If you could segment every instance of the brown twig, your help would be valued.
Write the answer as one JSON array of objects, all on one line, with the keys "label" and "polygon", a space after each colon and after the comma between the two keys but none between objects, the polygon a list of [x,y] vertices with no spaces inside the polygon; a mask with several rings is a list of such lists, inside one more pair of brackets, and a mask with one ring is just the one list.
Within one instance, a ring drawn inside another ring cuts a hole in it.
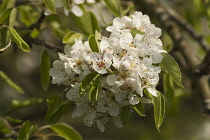
[{"label": "brown twig", "polygon": [[25,41],[30,44],[40,45],[45,47],[56,52],[64,52],[64,51],[63,47],[61,47],[51,43],[44,40],[35,39],[29,38],[28,37]]},{"label": "brown twig", "polygon": [[204,37],[197,32],[184,18],[172,9],[166,6],[163,7],[167,10],[167,12],[170,16],[170,18],[174,20],[180,27],[186,30],[189,34],[190,35],[198,42],[203,49],[203,50],[207,52],[210,49],[208,44],[204,39]]},{"label": "brown twig", "polygon": [[[209,52],[207,53],[205,58],[202,63],[199,61],[192,50],[192,48],[189,44],[185,39],[181,33],[181,31],[179,27],[175,21],[171,18],[171,16],[165,8],[162,3],[157,2],[157,0],[141,0],[141,2],[135,4],[138,5],[139,3],[139,7],[147,8],[146,9],[147,14],[151,14],[156,16],[156,17],[161,23],[172,39],[177,50],[181,52],[185,59],[188,64],[188,70],[191,70],[191,75],[196,72],[196,68],[201,65],[200,70],[200,71],[207,70],[208,72],[209,66],[209,61],[210,57]],[[203,97],[204,109],[207,114],[210,114],[210,91],[209,87],[208,78],[207,78],[202,75],[194,75],[196,84],[197,84],[200,90],[201,96]]]}]

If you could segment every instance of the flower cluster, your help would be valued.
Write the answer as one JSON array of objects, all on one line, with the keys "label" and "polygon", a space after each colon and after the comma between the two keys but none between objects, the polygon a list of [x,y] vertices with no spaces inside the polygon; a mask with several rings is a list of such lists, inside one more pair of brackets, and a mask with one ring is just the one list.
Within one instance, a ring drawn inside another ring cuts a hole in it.
[{"label": "flower cluster", "polygon": [[[86,1],[88,4],[92,4],[95,3],[95,0],[71,0],[70,2],[71,8],[70,6],[70,11],[75,15],[79,17],[83,15],[83,11],[79,5],[82,4],[84,4]],[[64,7],[64,11],[65,15],[68,15],[69,14],[69,10],[65,8],[65,7],[62,1],[60,0],[54,0],[56,8],[59,8]],[[53,13],[48,9],[46,7],[45,11],[45,15],[49,15]]]},{"label": "flower cluster", "polygon": [[[74,46],[65,46],[64,54],[59,54],[60,60],[55,61],[50,71],[50,75],[52,76],[52,84],[63,84],[73,87],[67,92],[66,97],[70,100],[75,102],[76,108],[72,115],[72,118],[82,116],[84,119],[84,123],[88,126],[95,124],[98,126],[99,130],[103,132],[105,129],[105,124],[111,120],[118,127],[123,127],[123,123],[121,117],[122,108],[129,106],[130,108],[142,102],[144,89],[154,96],[157,96],[157,92],[155,88],[159,80],[159,74],[161,71],[159,64],[162,60],[162,56],[159,52],[165,52],[162,48],[162,43],[159,38],[161,35],[161,29],[157,28],[154,24],[151,24],[149,17],[139,12],[135,12],[133,15],[120,18],[116,17],[113,21],[113,25],[105,29],[111,33],[109,37],[103,37],[101,38],[98,52],[92,52],[88,41],[83,43],[81,38],[76,39]],[[81,94],[81,85],[85,77],[92,73],[97,73],[99,76],[99,80],[94,84],[98,85],[98,94],[97,99],[94,103],[90,102],[89,95],[91,91],[87,89],[86,94]]]}]

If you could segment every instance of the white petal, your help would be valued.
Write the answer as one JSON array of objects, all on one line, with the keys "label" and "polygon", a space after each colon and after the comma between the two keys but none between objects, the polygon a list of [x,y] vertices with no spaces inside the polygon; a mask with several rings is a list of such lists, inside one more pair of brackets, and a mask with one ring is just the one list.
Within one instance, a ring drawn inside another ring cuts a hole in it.
[{"label": "white petal", "polygon": [[117,116],[119,113],[119,109],[116,103],[115,105],[114,102],[109,108],[109,112],[110,116]]},{"label": "white petal", "polygon": [[102,132],[106,131],[105,130],[105,127],[103,123],[102,124],[100,120],[97,120],[96,122],[98,129]]},{"label": "white petal", "polygon": [[108,85],[114,85],[115,83],[116,80],[117,82],[117,76],[113,74],[108,76],[107,77],[106,81]]},{"label": "white petal", "polygon": [[67,99],[74,101],[76,101],[79,97],[80,99],[80,96],[78,92],[79,91],[73,90],[69,90],[66,95]]},{"label": "white petal", "polygon": [[85,0],[74,0],[74,3],[77,4],[81,4],[85,2]]},{"label": "white petal", "polygon": [[48,16],[52,14],[52,12],[47,8],[45,8],[44,15]]},{"label": "white petal", "polygon": [[95,107],[98,113],[99,112],[106,113],[107,109],[104,105],[96,105]]},{"label": "white petal", "polygon": [[65,8],[64,9],[64,13],[67,17],[69,14],[69,10]]},{"label": "white petal", "polygon": [[84,117],[84,124],[89,127],[92,126],[92,121],[88,120],[87,117]]},{"label": "white petal", "polygon": [[152,88],[147,88],[147,89],[149,92],[150,93],[154,96],[157,97],[158,96],[157,93],[156,89]]},{"label": "white petal", "polygon": [[156,64],[161,62],[162,60],[162,55],[158,53],[153,53],[152,56],[152,60],[153,64]]},{"label": "white petal", "polygon": [[112,118],[113,120],[113,122],[117,128],[122,128],[124,126],[119,116],[114,117]]},{"label": "white petal", "polygon": [[83,12],[81,8],[75,5],[73,5],[71,10],[75,15],[79,17],[83,15]]},{"label": "white petal", "polygon": [[92,108],[88,108],[87,115],[87,120],[93,121],[95,119],[96,115],[96,110]]},{"label": "white petal", "polygon": [[130,103],[133,105],[135,105],[139,103],[139,101],[138,97],[134,94],[131,93],[128,98]]},{"label": "white petal", "polygon": [[88,3],[95,3],[95,0],[87,0]]},{"label": "white petal", "polygon": [[82,106],[78,106],[74,112],[72,114],[72,118],[78,117],[84,115],[82,114],[86,113],[86,108],[85,108]]},{"label": "white petal", "polygon": [[57,8],[62,7],[63,7],[63,4],[61,0],[54,0],[56,7],[59,7]]}]

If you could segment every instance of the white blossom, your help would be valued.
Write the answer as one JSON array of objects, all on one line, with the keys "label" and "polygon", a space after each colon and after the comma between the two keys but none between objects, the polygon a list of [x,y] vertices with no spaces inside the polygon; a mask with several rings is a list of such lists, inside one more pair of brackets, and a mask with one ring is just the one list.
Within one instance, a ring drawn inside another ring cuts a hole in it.
[{"label": "white blossom", "polygon": [[[140,12],[135,12],[133,15],[129,16],[118,17],[113,20],[113,25],[106,28],[111,34],[107,37],[102,36],[99,47],[99,52],[92,52],[88,41],[83,42],[82,38],[77,38],[72,46],[66,45],[64,49],[64,53],[59,53],[59,59],[54,62],[50,72],[53,84],[62,84],[71,86],[71,88],[66,95],[67,99],[73,101],[75,104],[75,109],[72,114],[72,118],[78,117],[82,117],[85,125],[89,126],[96,125],[101,132],[105,132],[105,124],[111,121],[119,128],[124,126],[123,125],[120,115],[123,107],[132,107],[140,103],[152,103],[144,95],[144,91],[146,90],[153,96],[158,96],[156,88],[159,81],[159,73],[162,71],[159,65],[162,61],[162,57],[161,53],[166,53],[163,49],[162,41],[158,38],[162,35],[161,29],[152,24],[148,16],[144,15]],[[80,86],[84,78],[92,72],[96,73],[100,75],[100,80],[98,81],[94,78],[92,82],[90,83],[88,88],[99,82],[100,84],[98,91],[97,101],[93,103],[89,101],[89,89],[80,95]],[[77,5],[82,3],[86,0],[77,0],[72,6],[72,12],[81,16],[82,12]],[[87,0],[88,3],[94,3],[96,0]]]}]

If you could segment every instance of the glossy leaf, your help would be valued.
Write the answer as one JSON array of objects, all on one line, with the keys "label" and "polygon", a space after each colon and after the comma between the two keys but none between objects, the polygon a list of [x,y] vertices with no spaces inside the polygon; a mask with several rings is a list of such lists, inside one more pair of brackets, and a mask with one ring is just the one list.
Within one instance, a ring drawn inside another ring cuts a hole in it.
[{"label": "glossy leaf", "polygon": [[26,52],[30,52],[30,49],[28,45],[20,36],[15,30],[14,28],[10,27],[9,26],[9,30],[11,34],[12,35],[14,40],[20,49],[21,49]]},{"label": "glossy leaf", "polygon": [[93,80],[98,74],[97,72],[93,72],[89,74],[82,80],[82,82],[80,86],[80,93],[86,91],[86,88],[90,85]]},{"label": "glossy leaf", "polygon": [[163,57],[161,64],[161,68],[165,69],[172,78],[177,85],[181,87],[183,87],[181,80],[181,72],[179,67],[176,61],[175,60],[170,54],[166,53],[161,53]]},{"label": "glossy leaf", "polygon": [[41,103],[43,100],[40,98],[29,98],[31,99],[19,100],[15,100],[17,99],[12,100],[11,104],[9,108],[11,110],[15,110],[20,109],[31,106]]},{"label": "glossy leaf", "polygon": [[124,106],[124,108],[123,106],[120,114],[121,120],[124,125],[128,122],[130,115],[130,106]]},{"label": "glossy leaf", "polygon": [[99,49],[100,51],[100,49],[99,46],[100,48],[100,43],[102,38],[101,34],[96,30],[95,33],[95,38],[97,45]]},{"label": "glossy leaf", "polygon": [[54,124],[58,122],[65,113],[69,110],[73,103],[72,101],[68,100],[64,101],[60,104],[60,105],[53,109],[53,111],[49,117],[48,122],[46,123],[50,124]]},{"label": "glossy leaf", "polygon": [[169,74],[164,74],[163,77],[163,84],[164,92],[166,96],[166,101],[168,106],[171,107],[172,107],[172,106],[174,102],[173,97],[174,99],[174,89],[175,89],[173,80]]},{"label": "glossy leaf", "polygon": [[2,24],[6,22],[6,20],[8,20],[11,12],[12,10],[12,8],[8,9],[4,12],[5,13],[0,14],[0,23]]},{"label": "glossy leaf", "polygon": [[43,1],[47,7],[52,13],[56,14],[55,9],[56,11],[56,8],[54,0],[43,0]]},{"label": "glossy leaf", "polygon": [[13,123],[22,123],[23,121],[19,119],[13,118],[9,116],[4,117],[9,121]]},{"label": "glossy leaf", "polygon": [[0,116],[0,133],[7,134],[12,132],[12,131],[8,126],[3,118]]},{"label": "glossy leaf", "polygon": [[47,113],[45,117],[45,122],[48,123],[49,121],[50,116],[53,114],[55,108],[61,104],[62,103],[62,99],[61,96],[57,95],[52,95],[47,99],[47,103],[48,107]]},{"label": "glossy leaf", "polygon": [[68,111],[71,106],[72,106],[73,102],[69,100],[63,101],[62,100],[60,96],[58,95],[54,95],[50,96],[47,100],[48,106],[48,111],[45,117],[45,122],[48,124],[53,124],[57,123],[64,114]]},{"label": "glossy leaf", "polygon": [[41,55],[41,80],[42,86],[44,90],[48,90],[47,89],[50,83],[50,78],[49,71],[51,66],[50,65],[50,58],[47,51],[45,50],[44,49]]},{"label": "glossy leaf", "polygon": [[17,9],[15,8],[14,7],[11,11],[9,19],[9,26],[12,27],[13,27],[14,24],[16,20]]},{"label": "glossy leaf", "polygon": [[0,13],[6,12],[4,11],[10,8],[14,7],[15,1],[17,0],[3,0],[0,6]]},{"label": "glossy leaf", "polygon": [[80,38],[81,37],[84,41],[84,37],[81,33],[69,32],[69,33],[65,35],[63,39],[63,43],[67,44],[72,45],[75,43],[75,40]]},{"label": "glossy leaf", "polygon": [[51,31],[54,33],[52,34],[56,35],[59,39],[63,40],[64,36],[65,38],[65,34],[62,30],[58,29],[55,29]]},{"label": "glossy leaf", "polygon": [[104,1],[109,9],[115,16],[119,16],[120,15],[118,6],[116,0],[104,0]]},{"label": "glossy leaf", "polygon": [[97,20],[94,14],[90,12],[83,11],[84,14],[80,17],[76,17],[75,15],[76,22],[77,20],[78,25],[82,31],[86,36],[89,36],[95,33],[95,30],[100,31],[99,25]]},{"label": "glossy leaf", "polygon": [[90,47],[92,51],[92,52],[96,52],[99,53],[99,49],[95,38],[95,35],[91,35],[91,37],[90,35],[88,39]]},{"label": "glossy leaf", "polygon": [[62,0],[64,7],[68,10],[70,10],[70,0]]},{"label": "glossy leaf", "polygon": [[156,97],[151,94],[146,90],[144,90],[146,95],[147,95],[147,96],[151,101],[154,107],[154,116],[156,128],[159,130],[157,131],[161,131],[159,129],[162,124],[164,118],[165,112],[165,101],[164,97],[161,92],[157,91],[157,95],[159,96]]},{"label": "glossy leaf", "polygon": [[0,38],[1,36],[1,41],[0,39],[1,43],[1,47],[7,46],[7,40],[8,28],[4,28],[0,30],[0,36],[1,34]]},{"label": "glossy leaf", "polygon": [[0,78],[1,78],[14,89],[19,93],[23,93],[22,94],[24,93],[23,89],[13,82],[4,72],[0,71]]},{"label": "glossy leaf", "polygon": [[101,88],[101,81],[97,82],[95,82],[91,88],[89,94],[89,101],[93,104],[97,101],[99,92]]},{"label": "glossy leaf", "polygon": [[19,140],[29,140],[33,134],[37,129],[37,126],[33,125],[28,121],[27,121],[25,122],[24,122],[19,132],[18,139]]},{"label": "glossy leaf", "polygon": [[67,140],[83,140],[82,136],[78,133],[75,129],[68,125],[63,123],[59,123],[59,124],[52,125],[51,128],[53,130],[60,136]]},{"label": "glossy leaf", "polygon": [[134,106],[134,110],[141,116],[145,116],[145,109],[142,103],[141,102],[139,103]]}]

